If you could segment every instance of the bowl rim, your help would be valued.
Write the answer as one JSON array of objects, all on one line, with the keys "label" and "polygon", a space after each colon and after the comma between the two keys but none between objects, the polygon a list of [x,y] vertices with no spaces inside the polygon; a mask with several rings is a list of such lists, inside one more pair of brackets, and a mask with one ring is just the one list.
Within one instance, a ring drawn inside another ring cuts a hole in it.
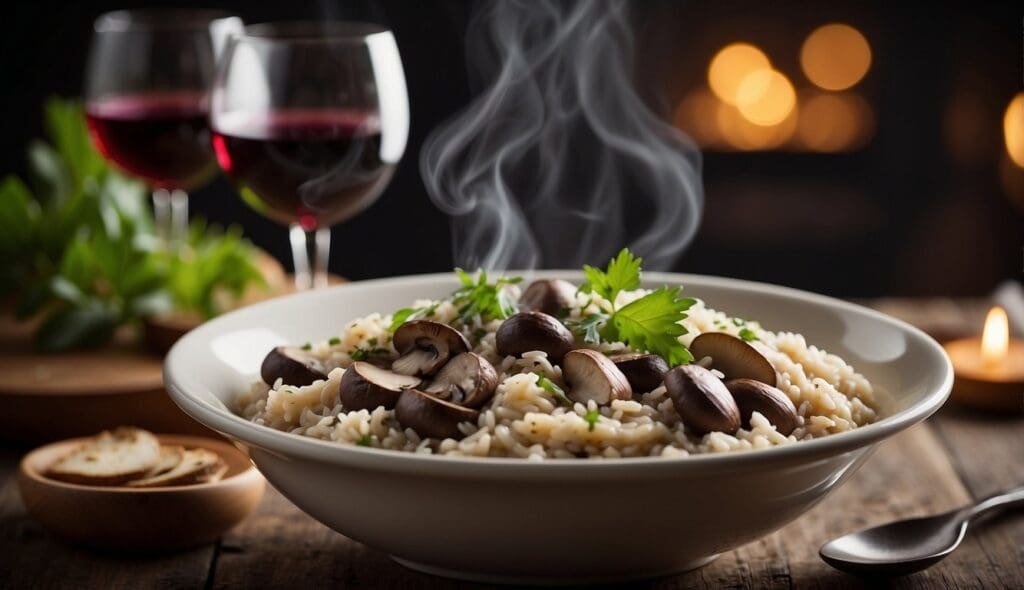
[{"label": "bowl rim", "polygon": [[[199,492],[215,488],[222,488],[239,485],[258,485],[263,479],[262,475],[249,460],[246,467],[237,473],[222,478],[216,481],[186,485],[149,487],[145,488],[122,486],[104,486],[74,483],[57,480],[46,476],[44,472],[36,468],[34,464],[39,455],[63,447],[68,447],[69,450],[94,438],[96,436],[82,436],[54,441],[32,449],[19,461],[18,473],[22,477],[44,486],[63,489],[70,491],[118,494],[167,494],[172,493]],[[162,444],[177,444],[187,446],[199,447],[221,453],[232,453],[244,460],[249,459],[229,442],[208,437],[171,433],[153,433]]]},{"label": "bowl rim", "polygon": [[[278,455],[299,457],[315,461],[370,469],[406,472],[429,468],[434,475],[515,477],[521,475],[556,474],[586,477],[612,473],[621,476],[624,469],[639,474],[672,470],[729,471],[741,466],[758,468],[785,462],[806,462],[852,451],[876,443],[925,419],[940,408],[950,394],[954,376],[952,364],[939,343],[919,329],[893,317],[857,304],[797,289],[752,281],[707,275],[645,271],[642,284],[663,283],[686,285],[694,281],[708,287],[732,289],[763,295],[779,296],[861,315],[889,325],[922,344],[943,373],[939,385],[914,404],[876,422],[855,429],[789,445],[724,453],[711,453],[674,457],[603,458],[599,460],[549,459],[542,461],[500,457],[469,457],[414,453],[341,444],[285,432],[251,422],[227,409],[214,407],[188,392],[177,375],[185,369],[187,350],[218,331],[221,325],[236,315],[258,313],[304,299],[335,298],[339,293],[399,284],[405,287],[456,282],[452,273],[430,273],[352,282],[322,289],[292,294],[257,303],[210,320],[185,335],[171,349],[164,363],[164,382],[170,397],[187,414],[202,424],[244,445],[258,447]],[[533,278],[582,278],[582,272],[577,270],[548,270],[526,271],[508,270],[502,274]]]}]

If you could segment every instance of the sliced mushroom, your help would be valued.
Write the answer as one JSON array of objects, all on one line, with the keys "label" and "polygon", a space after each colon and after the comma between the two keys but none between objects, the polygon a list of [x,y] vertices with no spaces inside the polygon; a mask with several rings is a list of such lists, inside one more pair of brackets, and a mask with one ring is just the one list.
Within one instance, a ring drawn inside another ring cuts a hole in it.
[{"label": "sliced mushroom", "polygon": [[753,379],[733,379],[724,384],[732,395],[739,409],[743,426],[750,429],[750,415],[755,411],[762,414],[776,429],[780,433],[788,437],[798,425],[798,415],[796,407],[787,395],[777,388]]},{"label": "sliced mushroom", "polygon": [[496,332],[496,346],[498,354],[504,356],[517,356],[530,351],[544,351],[552,362],[559,363],[568,351],[572,349],[575,343],[572,333],[557,319],[549,314],[533,311],[516,313],[505,320]]},{"label": "sliced mushroom", "polygon": [[443,323],[427,320],[414,320],[403,324],[394,332],[393,343],[400,357],[391,364],[391,369],[397,373],[405,375],[430,376],[434,374],[453,356],[469,350],[469,343],[459,331]]},{"label": "sliced mushroom", "polygon": [[662,384],[665,373],[669,370],[669,365],[659,355],[640,353],[626,353],[608,357],[626,377],[634,393],[638,394],[652,391]]},{"label": "sliced mushroom", "polygon": [[264,382],[272,386],[279,378],[286,384],[296,386],[304,386],[309,385],[318,380],[327,380],[327,369],[319,360],[299,347],[292,347],[280,346],[272,349],[265,358],[261,366],[260,374]]},{"label": "sliced mushroom", "polygon": [[380,406],[393,409],[402,391],[416,387],[422,382],[419,378],[400,374],[381,368],[367,362],[355,362],[345,371],[340,384],[340,399],[346,411],[365,409],[372,410]]},{"label": "sliced mushroom", "polygon": [[700,436],[717,430],[732,435],[738,430],[741,424],[739,408],[723,382],[711,372],[698,365],[681,365],[666,373],[664,379],[665,386],[677,412],[687,428]]},{"label": "sliced mushroom", "polygon": [[445,400],[467,407],[478,408],[492,398],[498,383],[498,375],[492,364],[476,353],[466,352],[456,356],[447,363],[423,391]]},{"label": "sliced mushroom", "polygon": [[737,337],[722,332],[708,332],[698,335],[690,344],[689,349],[696,361],[709,356],[712,360],[711,367],[723,373],[726,380],[744,378],[757,380],[772,386],[777,386],[777,378],[775,370],[766,358],[748,343]]},{"label": "sliced mushroom", "polygon": [[574,401],[586,404],[590,399],[601,405],[610,404],[614,399],[630,400],[633,392],[626,377],[609,358],[599,352],[588,349],[577,349],[568,352],[565,356],[562,365],[564,379],[570,387],[567,396]]},{"label": "sliced mushroom", "polygon": [[403,427],[412,429],[422,437],[426,437],[442,439],[447,438],[459,439],[464,436],[457,426],[463,422],[476,422],[479,415],[478,411],[443,400],[435,396],[416,389],[407,389],[400,394],[395,409],[395,417]]},{"label": "sliced mushroom", "polygon": [[537,311],[555,316],[564,310],[572,306],[575,300],[576,286],[569,282],[561,279],[538,279],[528,286],[519,299],[520,308],[526,311]]}]

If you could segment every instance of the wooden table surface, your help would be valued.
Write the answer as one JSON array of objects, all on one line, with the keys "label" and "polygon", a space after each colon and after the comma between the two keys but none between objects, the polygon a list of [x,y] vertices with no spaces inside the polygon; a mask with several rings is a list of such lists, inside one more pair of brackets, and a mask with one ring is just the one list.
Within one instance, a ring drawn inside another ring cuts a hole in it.
[{"label": "wooden table surface", "polygon": [[[1024,510],[978,527],[950,557],[924,572],[885,581],[860,579],[834,570],[819,559],[816,548],[836,535],[887,521],[949,510],[975,499],[1024,482],[1024,416],[996,417],[947,406],[931,419],[883,443],[856,475],[810,512],[770,536],[723,555],[703,569],[625,587],[650,588],[872,588],[888,586],[900,588],[1024,588]],[[350,588],[475,588],[483,586],[438,578],[406,570],[382,553],[353,542],[313,520],[269,487],[258,511],[215,544],[170,556],[139,558],[102,554],[62,544],[27,516],[18,492],[14,474],[23,449],[0,448],[0,588],[283,588],[322,586]]]}]

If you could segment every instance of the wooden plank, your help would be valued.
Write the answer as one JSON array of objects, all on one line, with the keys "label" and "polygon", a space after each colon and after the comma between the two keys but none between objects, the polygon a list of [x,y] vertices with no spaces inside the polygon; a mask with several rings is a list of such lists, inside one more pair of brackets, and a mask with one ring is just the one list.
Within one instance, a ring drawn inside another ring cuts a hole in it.
[{"label": "wooden plank", "polygon": [[210,545],[174,555],[128,558],[99,553],[61,543],[27,515],[18,492],[15,474],[19,452],[4,448],[0,453],[0,588],[10,589],[83,588],[125,589],[146,588],[198,588],[204,585],[214,554],[214,546]]},{"label": "wooden plank", "polygon": [[[724,555],[702,570],[634,586],[664,589],[699,588],[865,588],[878,586],[831,569],[817,557],[817,547],[833,536],[889,520],[948,510],[967,501],[969,497],[940,445],[928,426],[919,426],[885,443],[852,480],[807,515],[777,533]],[[385,555],[357,544],[305,516],[276,492],[271,490],[257,513],[225,538],[212,585],[218,588],[250,586],[278,587],[312,585],[338,585],[348,588],[398,587],[409,588],[474,588],[480,586],[417,574],[390,561]],[[893,582],[900,588],[977,588],[1009,585],[999,568],[990,563],[978,542],[970,538],[961,550],[933,569]]]},{"label": "wooden plank", "polygon": [[[816,551],[822,543],[835,536],[892,520],[940,512],[959,506],[968,500],[968,495],[938,441],[927,425],[920,425],[884,443],[852,479],[809,513],[776,533],[723,556],[702,570],[657,583],[656,588],[814,588],[831,589],[879,587],[880,582],[863,580],[835,570],[820,560]],[[902,588],[976,588],[1013,587],[1012,580],[988,561],[984,549],[976,539],[968,539],[959,551],[929,570],[891,581],[892,586]]]},{"label": "wooden plank", "polygon": [[[1000,415],[974,412],[951,406],[943,409],[933,421],[940,438],[948,449],[954,466],[974,498],[979,499],[1000,491],[1024,484],[1024,415]],[[993,566],[1001,570],[1006,578],[1017,582],[1011,587],[1024,588],[1024,512],[1018,511],[975,528],[976,536]]]}]

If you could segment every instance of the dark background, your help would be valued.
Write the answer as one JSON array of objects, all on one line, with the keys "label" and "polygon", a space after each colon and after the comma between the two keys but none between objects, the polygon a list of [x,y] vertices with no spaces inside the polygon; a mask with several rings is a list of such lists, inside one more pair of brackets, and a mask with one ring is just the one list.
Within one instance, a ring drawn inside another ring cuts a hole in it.
[{"label": "dark background", "polygon": [[[843,296],[986,293],[1005,278],[1021,278],[1024,232],[1024,171],[1008,163],[1002,141],[1002,114],[1024,80],[1024,7],[1019,3],[914,3],[634,2],[638,49],[637,84],[653,108],[668,119],[685,86],[701,76],[711,54],[725,43],[746,38],[794,60],[801,40],[817,25],[837,20],[857,26],[873,45],[874,63],[863,85],[876,111],[877,131],[867,147],[848,154],[766,153],[704,153],[706,216],[696,240],[674,266],[676,270],[762,280]],[[453,266],[446,218],[431,205],[418,174],[418,149],[431,129],[470,100],[462,45],[471,2],[334,1],[330,2],[210,1],[199,5],[231,9],[250,23],[286,19],[337,18],[376,21],[394,28],[408,81],[412,122],[407,153],[391,185],[376,205],[333,231],[332,271],[356,279],[445,270]],[[0,45],[3,127],[0,142],[1,172],[23,173],[26,142],[41,134],[41,102],[48,95],[78,96],[93,18],[108,9],[176,3],[80,1],[68,5],[46,2],[13,5]],[[241,224],[253,241],[283,260],[289,256],[285,229],[245,208],[228,182],[221,178],[193,195],[192,210],[214,221]]]}]

